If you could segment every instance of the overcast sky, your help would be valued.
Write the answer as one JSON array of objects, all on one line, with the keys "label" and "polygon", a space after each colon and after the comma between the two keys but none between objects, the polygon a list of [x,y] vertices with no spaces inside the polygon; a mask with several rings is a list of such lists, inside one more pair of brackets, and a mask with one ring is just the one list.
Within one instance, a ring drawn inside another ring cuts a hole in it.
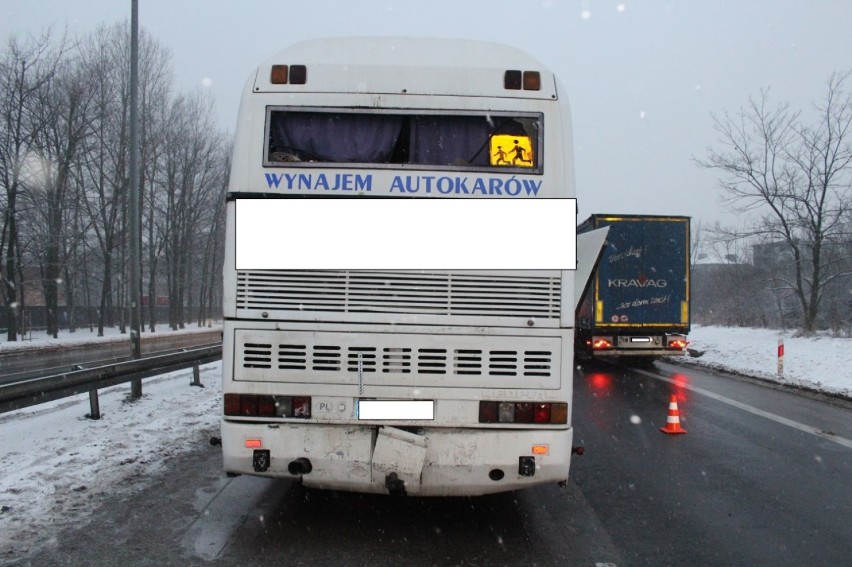
[{"label": "overcast sky", "polygon": [[[374,35],[453,37],[483,39],[511,44],[538,58],[563,80],[573,112],[577,186],[581,220],[591,213],[648,213],[688,215],[705,223],[738,221],[720,206],[715,172],[700,169],[691,158],[706,156],[706,148],[716,141],[709,113],[737,109],[762,88],[771,87],[772,98],[805,108],[822,96],[830,73],[852,69],[852,0],[424,0],[139,0],[141,25],[172,52],[178,90],[209,89],[216,102],[222,128],[232,131],[243,84],[256,65],[291,43],[314,37]],[[75,34],[87,33],[101,24],[129,20],[131,0],[0,0],[0,39],[4,46],[11,34],[36,34],[48,25]]]}]

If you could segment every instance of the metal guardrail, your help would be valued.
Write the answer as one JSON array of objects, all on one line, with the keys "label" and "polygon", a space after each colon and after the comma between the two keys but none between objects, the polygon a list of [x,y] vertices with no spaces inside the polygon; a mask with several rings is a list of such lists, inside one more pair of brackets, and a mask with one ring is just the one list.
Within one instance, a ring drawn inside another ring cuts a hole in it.
[{"label": "metal guardrail", "polygon": [[91,368],[83,368],[57,374],[17,381],[0,385],[0,413],[3,413],[87,392],[90,396],[91,413],[87,416],[95,420],[100,418],[97,391],[103,388],[135,380],[193,367],[194,371],[191,385],[202,386],[199,379],[199,365],[221,359],[223,346],[219,344],[187,348],[178,352],[151,355],[136,359],[108,364]]}]

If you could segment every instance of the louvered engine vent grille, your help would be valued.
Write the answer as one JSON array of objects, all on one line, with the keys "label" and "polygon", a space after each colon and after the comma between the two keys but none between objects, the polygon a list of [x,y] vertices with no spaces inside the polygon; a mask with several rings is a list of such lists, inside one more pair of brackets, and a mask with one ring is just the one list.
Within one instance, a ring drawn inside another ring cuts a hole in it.
[{"label": "louvered engine vent grille", "polygon": [[244,369],[264,369],[284,371],[370,373],[420,374],[470,376],[523,376],[550,377],[553,370],[553,352],[545,350],[492,350],[398,347],[370,347],[323,345],[267,344],[243,343],[240,360]]},{"label": "louvered engine vent grille", "polygon": [[240,271],[237,275],[237,309],[243,309],[345,313],[371,313],[466,316],[530,317],[558,319],[560,311],[560,277],[525,277],[493,275],[486,276],[412,272],[302,271]]}]

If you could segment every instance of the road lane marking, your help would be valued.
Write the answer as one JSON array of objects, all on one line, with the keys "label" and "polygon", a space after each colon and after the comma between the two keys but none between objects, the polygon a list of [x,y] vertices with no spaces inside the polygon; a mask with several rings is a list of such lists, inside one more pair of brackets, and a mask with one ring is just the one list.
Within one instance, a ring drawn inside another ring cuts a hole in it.
[{"label": "road lane marking", "polygon": [[252,507],[246,505],[253,502],[269,484],[270,479],[251,476],[241,476],[228,480],[210,500],[187,531],[182,542],[185,549],[195,556],[210,561],[217,559],[235,532],[244,521]]},{"label": "road lane marking", "polygon": [[646,376],[676,385],[683,388],[706,396],[718,401],[793,428],[816,436],[826,440],[831,441],[852,450],[852,440],[822,430],[754,407],[696,386],[689,385],[677,380],[639,369],[632,369],[633,371]]}]

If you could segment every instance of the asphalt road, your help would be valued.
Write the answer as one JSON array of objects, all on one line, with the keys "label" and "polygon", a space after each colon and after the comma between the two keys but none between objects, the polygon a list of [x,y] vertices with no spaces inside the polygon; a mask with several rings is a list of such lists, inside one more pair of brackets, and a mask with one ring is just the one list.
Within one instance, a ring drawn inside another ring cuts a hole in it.
[{"label": "asphalt road", "polygon": [[[134,497],[110,502],[92,511],[89,525],[57,535],[56,544],[28,561],[33,565],[250,565],[268,563],[292,565],[620,565],[849,565],[852,544],[852,404],[702,372],[661,365],[647,372],[610,367],[578,371],[575,376],[575,442],[585,445],[586,455],[574,460],[572,480],[565,489],[553,486],[479,498],[421,499],[304,490],[292,481],[222,476],[218,448],[202,444],[168,463],[163,473]],[[658,430],[665,425],[670,394],[676,393],[685,435],[667,435]]]},{"label": "asphalt road", "polygon": [[[852,414],[850,404],[756,383],[658,363],[654,371],[630,371],[614,368],[584,371],[575,376],[575,422],[580,442],[588,447],[587,454],[573,469],[573,479],[615,542],[624,565],[849,565],[852,554]],[[684,435],[666,435],[658,430],[665,425],[670,395],[676,394]]]}]

